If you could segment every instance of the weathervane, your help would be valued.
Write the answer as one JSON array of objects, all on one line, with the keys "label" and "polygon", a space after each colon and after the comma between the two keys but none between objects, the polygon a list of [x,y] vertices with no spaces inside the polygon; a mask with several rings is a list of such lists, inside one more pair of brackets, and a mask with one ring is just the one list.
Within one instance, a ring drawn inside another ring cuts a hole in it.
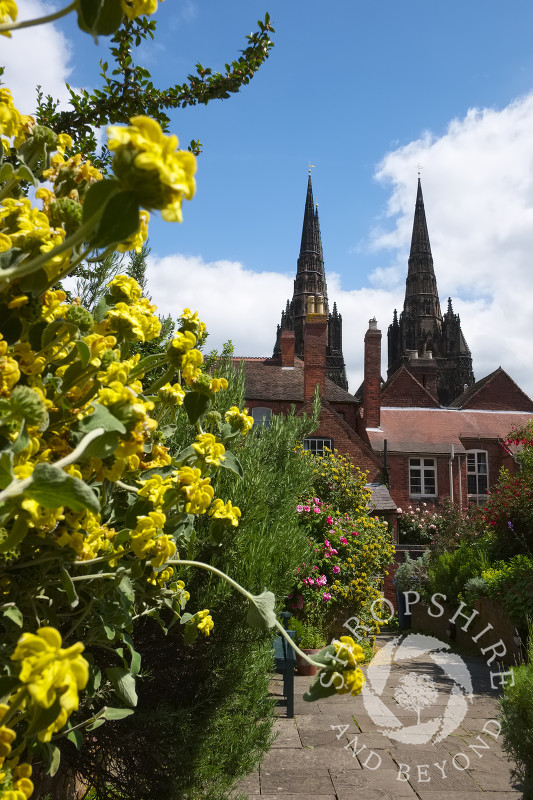
[{"label": "weathervane", "polygon": [[316,167],[315,166],[315,165],[310,162],[308,162],[308,172],[310,176],[311,174],[311,169]]},{"label": "weathervane", "polygon": [[420,164],[417,164],[418,176],[419,178],[420,176],[421,171],[424,167],[424,166]]}]

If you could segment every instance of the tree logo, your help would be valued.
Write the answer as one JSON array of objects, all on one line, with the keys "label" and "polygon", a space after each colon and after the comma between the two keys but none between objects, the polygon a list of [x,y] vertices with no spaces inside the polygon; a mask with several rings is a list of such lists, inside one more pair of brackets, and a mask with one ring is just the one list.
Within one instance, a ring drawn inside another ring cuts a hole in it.
[{"label": "tree logo", "polygon": [[[468,710],[468,701],[472,702],[473,696],[471,676],[465,663],[460,656],[450,651],[450,646],[433,637],[420,634],[410,634],[404,638],[398,636],[380,649],[369,665],[366,673],[367,681],[362,692],[365,709],[383,735],[404,744],[423,744],[442,741],[460,725]],[[413,667],[412,671],[402,676],[393,692],[384,690],[394,682],[394,667],[410,661]],[[410,714],[400,720],[385,701],[393,698],[403,710],[411,713],[416,722],[408,725]],[[433,677],[424,674],[424,661],[428,658],[441,669],[442,678],[435,681]]]}]

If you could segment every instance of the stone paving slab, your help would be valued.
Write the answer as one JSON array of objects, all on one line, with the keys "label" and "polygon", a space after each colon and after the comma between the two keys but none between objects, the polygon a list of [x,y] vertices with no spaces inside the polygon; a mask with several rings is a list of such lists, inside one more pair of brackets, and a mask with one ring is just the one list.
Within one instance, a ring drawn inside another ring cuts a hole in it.
[{"label": "stone paving slab", "polygon": [[[406,745],[380,732],[390,726],[392,714],[406,727],[417,723],[417,712],[398,703],[394,694],[403,677],[411,673],[415,676],[430,676],[439,694],[435,703],[421,710],[420,719],[422,723],[441,716],[448,704],[450,689],[454,684],[429,657],[419,657],[405,665],[393,663],[388,682],[379,696],[391,714],[372,717],[367,713],[362,696],[339,695],[314,703],[304,702],[302,696],[309,686],[309,678],[295,677],[295,719],[286,719],[284,707],[280,704],[275,727],[278,737],[259,769],[259,774],[251,776],[238,786],[252,800],[353,800],[400,800],[407,798],[422,800],[519,800],[521,792],[512,785],[510,773],[511,766],[501,744],[501,737],[495,738],[482,730],[488,720],[496,719],[499,711],[496,692],[490,689],[487,667],[481,659],[466,658],[476,695],[459,727],[441,742],[426,741],[427,734],[419,733],[417,743]],[[400,765],[409,765],[408,780],[398,780]],[[272,682],[271,689],[279,696],[282,684],[279,680]],[[471,763],[463,770],[464,760],[454,755],[467,753]],[[481,741],[488,744],[488,749],[472,750],[471,745],[480,746]],[[330,727],[348,725],[344,731]]]},{"label": "stone paving slab", "polygon": [[261,792],[265,794],[291,794],[310,796],[325,794],[334,794],[334,789],[331,778],[327,769],[324,773],[316,771],[310,772],[307,768],[305,772],[294,770],[281,770],[271,771],[261,770],[260,777]]}]

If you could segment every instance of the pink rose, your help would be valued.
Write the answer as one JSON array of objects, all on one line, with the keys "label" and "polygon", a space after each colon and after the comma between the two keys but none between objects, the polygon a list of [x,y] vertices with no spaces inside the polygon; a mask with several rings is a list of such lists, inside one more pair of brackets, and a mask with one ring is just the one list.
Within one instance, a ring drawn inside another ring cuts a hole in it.
[{"label": "pink rose", "polygon": [[330,516],[328,516],[326,520],[326,521],[328,525],[332,525],[333,523],[333,518]]},{"label": "pink rose", "polygon": [[340,571],[340,567],[338,565],[334,565],[336,566],[333,566],[333,572],[334,574],[338,574]]},{"label": "pink rose", "polygon": [[331,599],[331,594],[328,592],[324,592],[322,596],[325,603]]},{"label": "pink rose", "polygon": [[316,514],[319,514],[320,512],[320,508],[318,506],[314,506],[313,508],[313,512]]},{"label": "pink rose", "polygon": [[310,512],[310,507],[308,505],[304,505],[306,506],[303,506],[303,510],[306,512]]},{"label": "pink rose", "polygon": [[347,543],[348,545],[348,542],[346,538],[345,537],[341,537],[340,540],[341,543],[346,545]]},{"label": "pink rose", "polygon": [[301,505],[297,505],[296,507],[296,511],[299,513],[301,513],[303,510],[303,506]]},{"label": "pink rose", "polygon": [[319,505],[321,502],[319,498],[315,497],[314,499],[313,497],[313,502],[315,505]]}]

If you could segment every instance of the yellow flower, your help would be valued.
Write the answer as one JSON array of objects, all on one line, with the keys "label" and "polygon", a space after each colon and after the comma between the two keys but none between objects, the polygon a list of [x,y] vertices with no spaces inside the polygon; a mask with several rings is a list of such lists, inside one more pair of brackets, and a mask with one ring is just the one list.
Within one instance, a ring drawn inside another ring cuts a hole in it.
[{"label": "yellow flower", "polygon": [[355,642],[353,638],[348,636],[342,636],[339,641],[334,641],[336,656],[350,667],[356,667],[357,663],[362,663],[364,660],[364,653],[361,646]]},{"label": "yellow flower", "polygon": [[228,387],[228,381],[224,378],[212,378],[209,383],[209,389],[214,393],[218,393],[221,389],[226,390]]},{"label": "yellow flower", "polygon": [[20,378],[20,371],[18,363],[12,357],[5,355],[7,356],[0,356],[0,396],[9,396],[13,388],[18,382]]},{"label": "yellow flower", "polygon": [[141,252],[144,244],[148,237],[148,225],[150,216],[148,211],[142,209],[139,213],[139,226],[138,230],[125,240],[114,248],[118,251],[122,253],[133,250],[137,253]]},{"label": "yellow flower", "polygon": [[178,332],[172,340],[170,346],[180,354],[183,354],[195,347],[197,340],[195,335],[190,331],[183,332]]},{"label": "yellow flower", "polygon": [[121,6],[124,13],[130,20],[142,15],[151,15],[158,9],[158,0],[121,0]]},{"label": "yellow flower", "polygon": [[168,535],[164,534],[159,536],[155,542],[155,546],[152,551],[150,563],[155,568],[162,566],[167,561],[173,557],[176,552],[176,546],[173,540]]},{"label": "yellow flower", "polygon": [[195,514],[204,514],[212,500],[214,493],[209,477],[202,479],[200,469],[188,467],[184,467],[174,474],[174,480],[176,488],[180,489],[185,501],[185,509],[186,513]]},{"label": "yellow flower", "polygon": [[185,393],[179,384],[171,385],[168,383],[159,389],[158,393],[158,397],[160,401],[166,404],[174,404],[180,406],[182,405]]},{"label": "yellow flower", "polygon": [[59,632],[51,627],[41,627],[36,634],[23,633],[19,639],[11,660],[21,662],[19,679],[26,687],[35,703],[44,708],[50,708],[58,697],[62,709],[66,711],[67,715],[78,708],[79,701],[78,692],[86,686],[89,675],[87,662],[81,655],[84,648],[82,643],[78,642],[65,650],[61,647],[62,641]]},{"label": "yellow flower", "polygon": [[231,501],[227,501],[225,505],[221,499],[215,499],[207,514],[215,519],[228,520],[232,526],[237,527],[239,523],[239,519],[241,516],[241,510],[236,506],[232,505]]},{"label": "yellow flower", "polygon": [[[135,193],[141,205],[148,209],[159,209],[166,221],[182,221],[182,198],[191,199],[195,191],[194,174],[196,170],[196,159],[189,151],[177,151],[178,141],[177,136],[165,136],[159,124],[148,116],[131,117],[131,127],[112,126],[108,127],[108,148],[115,153],[113,160],[113,170],[124,186]],[[144,0],[131,0],[141,5]]]},{"label": "yellow flower", "polygon": [[[0,24],[8,24],[11,22],[15,22],[17,18],[18,12],[17,6],[14,0],[0,0]],[[11,37],[11,33],[8,31],[3,34]]]},{"label": "yellow flower", "polygon": [[146,480],[139,481],[142,487],[138,492],[139,497],[147,497],[154,506],[158,506],[162,505],[165,492],[171,487],[171,483],[170,479],[164,480],[161,475],[156,475]]},{"label": "yellow flower", "polygon": [[111,295],[121,301],[125,300],[134,303],[138,301],[141,298],[142,292],[141,288],[135,279],[127,275],[116,275],[107,286]]},{"label": "yellow flower", "polygon": [[254,422],[253,417],[248,415],[248,409],[245,408],[241,413],[238,408],[239,407],[233,406],[225,413],[225,420],[230,423],[232,427],[237,428],[244,434],[248,432],[253,426]]},{"label": "yellow flower", "polygon": [[163,512],[154,511],[146,515],[138,517],[136,527],[131,533],[132,548],[137,558],[144,559],[149,555],[156,545],[155,538],[163,527],[166,521],[166,516]]},{"label": "yellow flower", "polygon": [[181,330],[185,331],[189,331],[195,334],[198,339],[202,339],[206,331],[206,325],[198,318],[198,312],[191,312],[190,308],[185,308],[182,313],[178,321]]},{"label": "yellow flower", "polygon": [[223,445],[217,442],[215,437],[213,434],[205,433],[196,435],[196,442],[192,444],[193,448],[200,457],[208,464],[215,466],[220,466],[221,461],[225,461],[225,449]]},{"label": "yellow flower", "polygon": [[210,632],[213,628],[214,624],[208,609],[204,609],[204,610],[197,612],[194,616],[189,622],[189,624],[196,624],[197,629],[203,633],[204,635],[209,636]]}]

